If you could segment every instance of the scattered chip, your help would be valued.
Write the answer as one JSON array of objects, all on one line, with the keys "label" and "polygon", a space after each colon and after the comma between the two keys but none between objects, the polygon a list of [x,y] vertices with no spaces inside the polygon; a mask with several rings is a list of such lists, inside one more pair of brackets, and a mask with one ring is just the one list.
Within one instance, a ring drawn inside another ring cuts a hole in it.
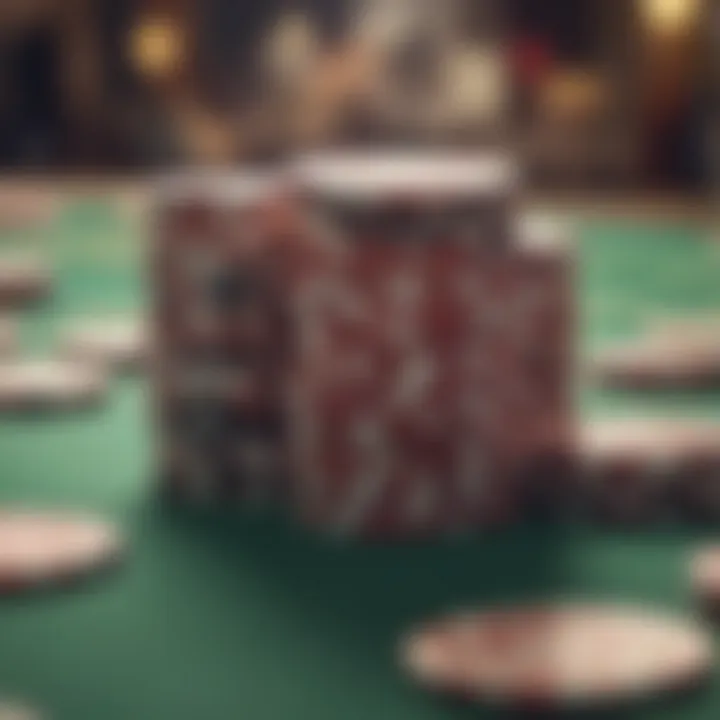
[{"label": "scattered chip", "polygon": [[0,510],[0,594],[8,594],[66,583],[107,567],[120,559],[124,544],[119,532],[114,526],[88,516],[79,514]]},{"label": "scattered chip", "polygon": [[720,317],[704,314],[688,317],[678,316],[660,319],[650,322],[646,331],[638,338],[600,352],[591,364],[592,373],[607,385],[643,388],[703,387],[720,385]]},{"label": "scattered chip", "polygon": [[594,361],[592,373],[606,385],[639,389],[660,388],[700,388],[720,385],[720,347],[704,347],[699,344],[677,344],[668,340],[663,343],[653,340],[616,348],[601,353]]},{"label": "scattered chip", "polygon": [[712,642],[702,628],[693,622],[630,606],[569,604],[543,606],[460,614],[423,627],[409,635],[401,644],[401,663],[416,681],[429,689],[457,695],[472,700],[482,700],[531,709],[543,709],[597,705],[648,698],[666,691],[688,687],[707,675],[712,663]]},{"label": "scattered chip", "polygon": [[579,440],[579,460],[585,492],[594,511],[605,519],[621,521],[656,520],[667,517],[674,509],[675,499],[691,493],[695,488],[716,476],[720,477],[720,423],[710,420],[663,417],[627,417],[590,421],[582,427]]},{"label": "scattered chip", "polygon": [[12,355],[16,352],[18,343],[17,340],[17,326],[15,320],[10,317],[0,315],[0,358],[5,358]]},{"label": "scattered chip", "polygon": [[647,418],[639,417],[623,417],[595,420],[584,424],[581,433],[582,453],[587,462],[621,459],[644,461],[648,464],[677,463],[707,454],[720,455],[720,422],[710,420],[652,416]]},{"label": "scattered chip", "polygon": [[40,720],[40,716],[37,711],[25,704],[13,701],[0,700],[0,720]]},{"label": "scattered chip", "polygon": [[99,401],[105,395],[107,388],[107,377],[101,370],[93,365],[60,360],[32,360],[28,361],[12,361],[0,363],[0,410],[28,410],[75,407],[83,407]]},{"label": "scattered chip", "polygon": [[41,299],[47,295],[53,283],[49,266],[39,258],[29,255],[0,255],[0,304],[13,305],[33,302]]},{"label": "scattered chip", "polygon": [[149,342],[147,329],[141,321],[127,318],[107,318],[101,319],[81,321],[67,329],[62,338],[61,343],[63,354],[67,357],[97,363],[101,365],[126,370],[136,370],[145,364],[149,355]]}]

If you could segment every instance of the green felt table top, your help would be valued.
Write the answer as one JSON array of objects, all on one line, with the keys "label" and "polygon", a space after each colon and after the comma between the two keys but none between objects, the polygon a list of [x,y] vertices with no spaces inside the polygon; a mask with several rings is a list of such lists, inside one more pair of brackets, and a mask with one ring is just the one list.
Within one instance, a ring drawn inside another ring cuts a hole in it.
[{"label": "green felt table top", "polygon": [[[694,604],[686,583],[686,555],[698,540],[713,536],[708,529],[670,528],[629,533],[586,527],[527,527],[429,544],[387,547],[332,544],[301,531],[281,518],[250,518],[229,510],[213,514],[170,514],[153,501],[151,435],[142,380],[126,379],[115,382],[109,403],[100,411],[52,419],[0,419],[0,503],[92,509],[120,521],[133,542],[129,560],[118,572],[74,590],[0,602],[0,695],[27,698],[58,720],[296,720],[442,719],[491,716],[491,711],[456,707],[417,690],[400,674],[393,659],[398,636],[415,622],[450,608],[563,596],[626,599],[692,613]],[[720,243],[693,224],[649,221],[597,221],[580,227],[578,297],[583,347],[632,332],[654,311],[720,308]],[[67,203],[48,229],[5,231],[0,246],[37,246],[53,260],[58,282],[52,301],[26,314],[22,339],[29,353],[51,349],[57,323],[79,314],[139,310],[144,303],[142,222],[107,197],[78,198]],[[584,413],[623,413],[645,408],[720,416],[720,393],[678,394],[646,398],[584,389],[579,400]],[[683,699],[634,708],[632,718],[717,718],[720,714],[720,681]]]}]

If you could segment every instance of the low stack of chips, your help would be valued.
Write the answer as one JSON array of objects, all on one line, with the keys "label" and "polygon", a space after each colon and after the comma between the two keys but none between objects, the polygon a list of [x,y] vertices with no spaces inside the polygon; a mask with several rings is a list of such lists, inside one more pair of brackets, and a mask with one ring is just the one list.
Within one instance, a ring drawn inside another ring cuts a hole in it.
[{"label": "low stack of chips", "polygon": [[[571,434],[571,265],[559,231],[545,226],[517,226],[518,177],[513,159],[501,154],[470,155],[324,156],[298,161],[280,182],[214,180],[172,184],[160,194],[155,262],[158,414],[166,486],[175,497],[252,499],[272,497],[311,527],[352,536],[400,538],[451,532],[511,520],[522,506],[518,484],[550,445],[555,452]],[[293,190],[289,222],[277,223],[283,189]]]}]

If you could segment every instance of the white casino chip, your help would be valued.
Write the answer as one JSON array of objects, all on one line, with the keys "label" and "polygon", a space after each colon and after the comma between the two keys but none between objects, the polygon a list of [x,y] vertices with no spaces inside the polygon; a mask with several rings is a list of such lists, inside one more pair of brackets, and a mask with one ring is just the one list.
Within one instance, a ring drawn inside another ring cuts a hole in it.
[{"label": "white casino chip", "polygon": [[67,328],[62,337],[61,346],[67,357],[96,362],[103,365],[127,369],[140,367],[147,361],[149,354],[149,334],[144,322],[131,318],[98,318],[96,319],[79,321]]},{"label": "white casino chip", "polygon": [[90,365],[60,360],[32,360],[0,363],[0,408],[15,408],[19,409],[40,405],[44,407],[75,405],[82,405],[101,399],[107,388],[106,376],[99,368]]}]

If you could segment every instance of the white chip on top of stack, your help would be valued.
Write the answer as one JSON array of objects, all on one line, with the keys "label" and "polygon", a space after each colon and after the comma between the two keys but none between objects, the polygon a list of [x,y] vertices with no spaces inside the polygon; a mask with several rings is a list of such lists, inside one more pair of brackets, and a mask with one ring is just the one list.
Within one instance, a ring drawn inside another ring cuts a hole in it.
[{"label": "white chip on top of stack", "polygon": [[396,151],[382,154],[346,152],[312,154],[299,159],[296,166],[296,172],[305,186],[335,197],[356,202],[384,201],[398,192],[407,197],[431,199],[493,197],[502,201],[519,189],[521,179],[518,166],[511,155],[502,152],[456,153],[426,151],[421,153]]},{"label": "white chip on top of stack", "polygon": [[459,614],[426,625],[413,632],[400,644],[400,662],[416,681],[430,690],[446,692],[472,700],[496,702],[528,709],[546,709],[597,705],[643,698],[667,691],[688,687],[705,676],[711,668],[713,653],[711,638],[700,625],[646,608],[618,605],[563,604]]},{"label": "white chip on top of stack", "polygon": [[8,361],[0,363],[0,409],[19,410],[25,409],[84,406],[99,401],[107,391],[107,378],[105,373],[95,365],[60,360],[44,359],[40,360]]},{"label": "white chip on top of stack", "polygon": [[145,364],[149,355],[149,332],[144,322],[136,318],[109,317],[81,320],[68,326],[61,338],[61,353],[69,358],[96,362],[101,365],[123,369],[137,369]]}]

